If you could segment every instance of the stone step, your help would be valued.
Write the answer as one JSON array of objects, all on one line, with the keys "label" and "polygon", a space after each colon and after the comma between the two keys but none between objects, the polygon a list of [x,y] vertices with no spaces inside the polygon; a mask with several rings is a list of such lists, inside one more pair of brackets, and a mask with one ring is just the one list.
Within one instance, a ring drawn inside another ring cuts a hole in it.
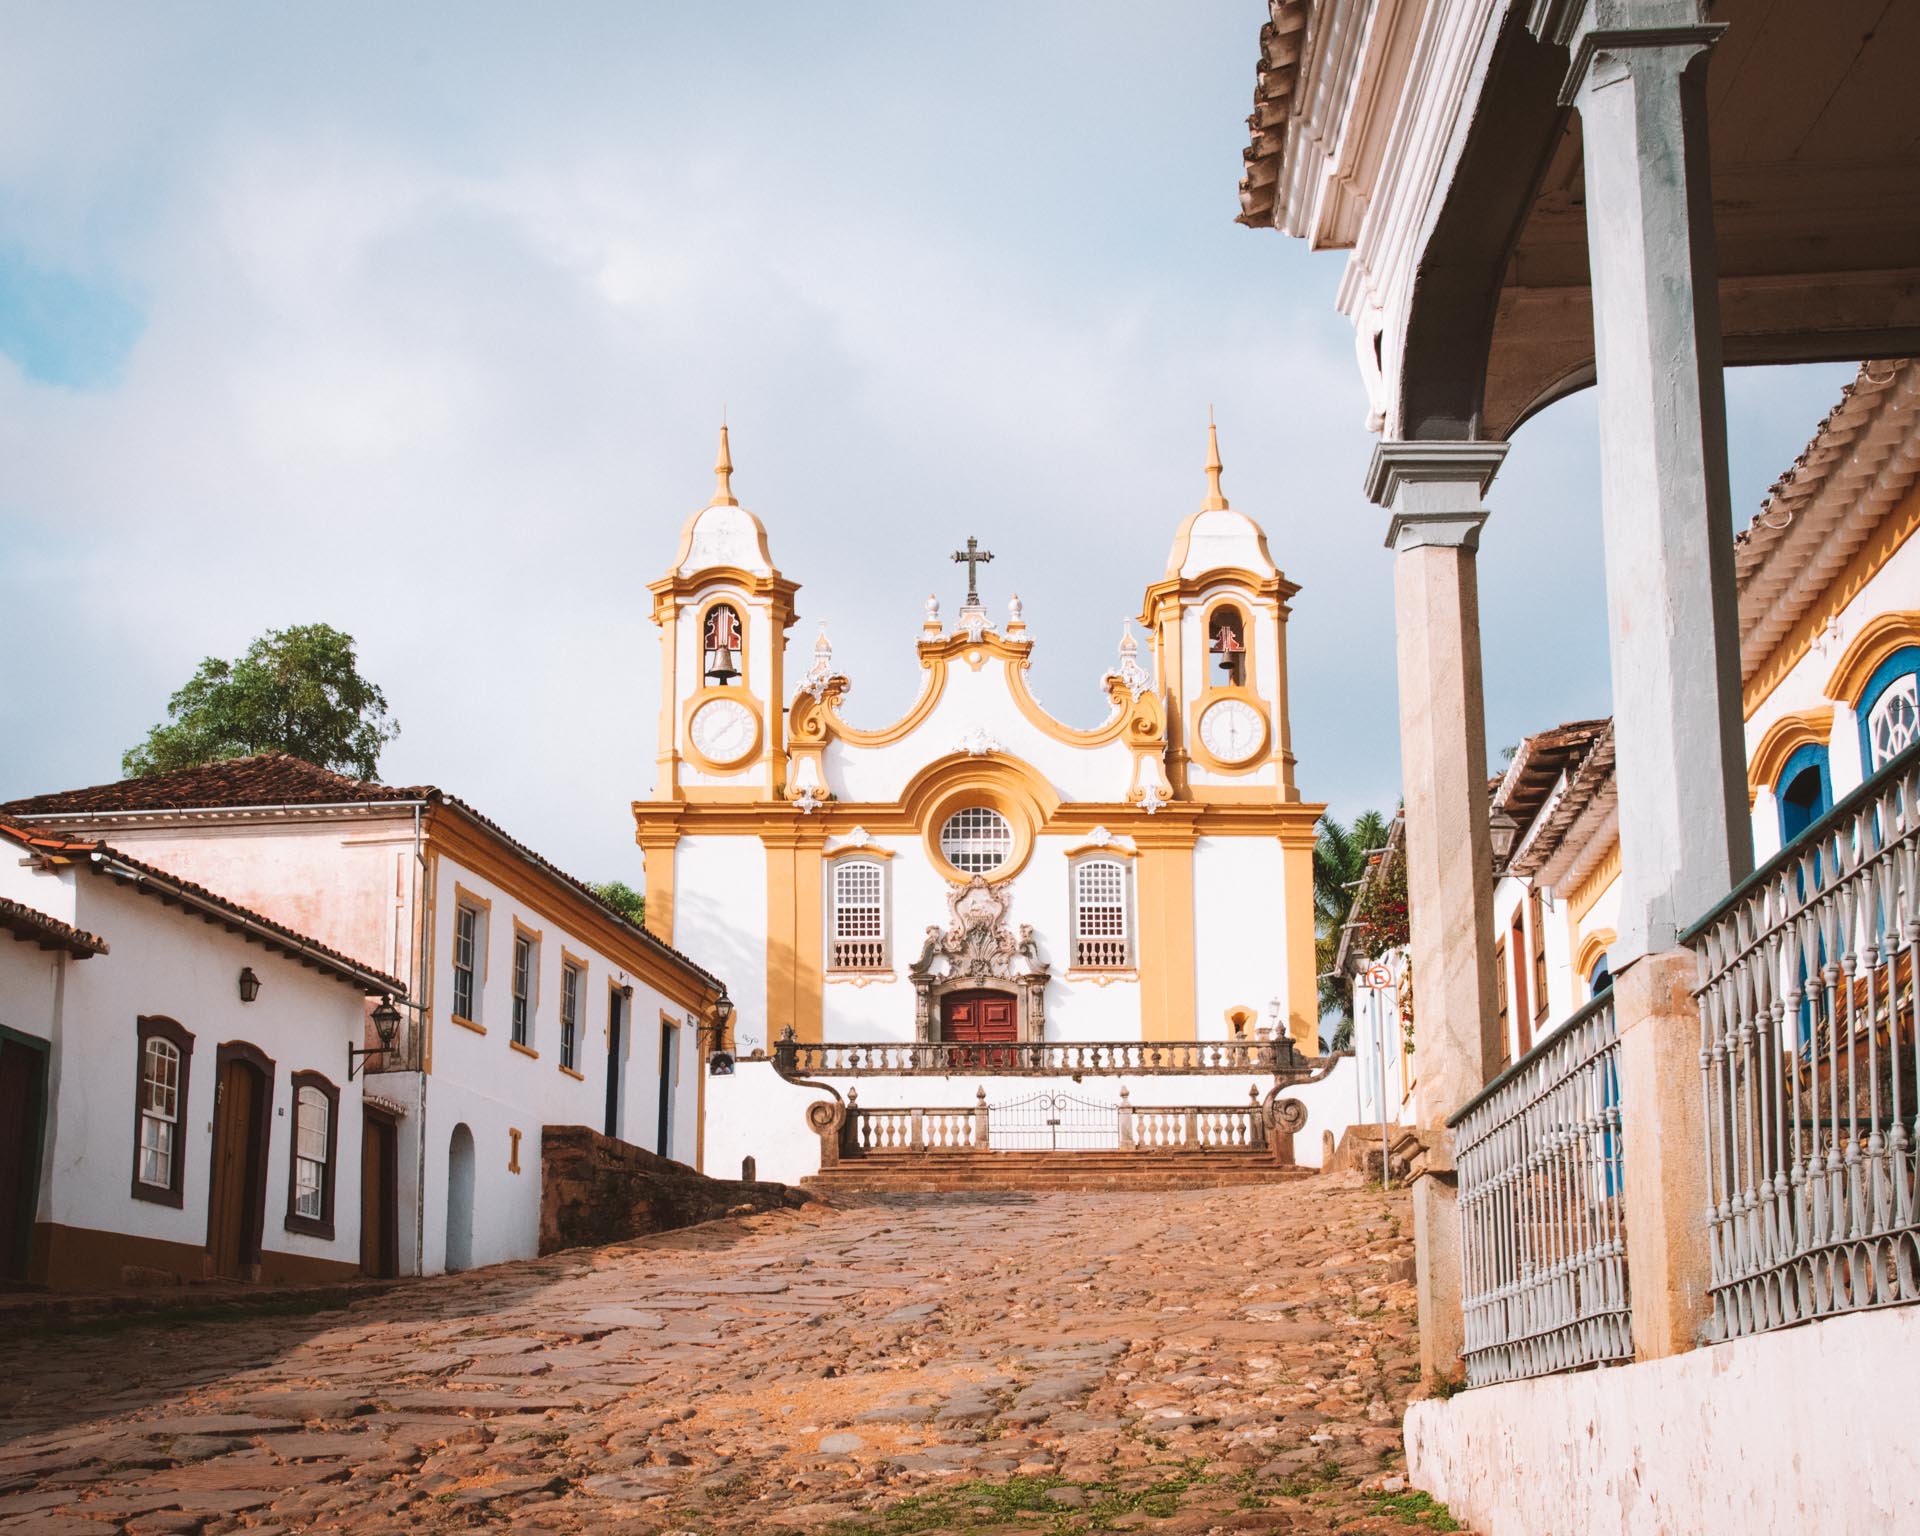
[{"label": "stone step", "polygon": [[801,1180],[807,1188],[822,1193],[978,1193],[994,1191],[1083,1191],[1193,1188],[1266,1184],[1311,1176],[1312,1170],[1276,1164],[1264,1153],[1211,1151],[1183,1153],[1099,1152],[1015,1152],[999,1153],[941,1152],[869,1154],[842,1163]]}]

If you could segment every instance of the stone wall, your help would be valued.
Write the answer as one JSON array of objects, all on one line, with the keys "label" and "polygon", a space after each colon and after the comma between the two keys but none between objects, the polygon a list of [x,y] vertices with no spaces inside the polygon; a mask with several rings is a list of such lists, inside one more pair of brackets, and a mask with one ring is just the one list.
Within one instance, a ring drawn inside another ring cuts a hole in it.
[{"label": "stone wall", "polygon": [[687,1166],[581,1126],[547,1126],[542,1129],[540,1251],[543,1255],[567,1248],[620,1241],[745,1212],[800,1206],[811,1197],[779,1183],[712,1179]]}]

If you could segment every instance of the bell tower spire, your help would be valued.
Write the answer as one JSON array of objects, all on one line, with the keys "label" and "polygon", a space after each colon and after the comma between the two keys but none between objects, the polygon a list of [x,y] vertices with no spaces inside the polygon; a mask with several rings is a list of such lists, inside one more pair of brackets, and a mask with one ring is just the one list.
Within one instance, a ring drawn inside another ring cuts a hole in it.
[{"label": "bell tower spire", "polygon": [[1205,467],[1208,483],[1208,494],[1202,505],[1202,511],[1229,510],[1229,503],[1223,492],[1221,484],[1222,466],[1212,405],[1209,409],[1208,444],[1209,448],[1207,463]]},{"label": "bell tower spire", "polygon": [[724,420],[720,429],[718,454],[715,466],[716,487],[709,506],[735,506],[739,503],[731,491],[730,479],[733,468],[729,449],[728,428]]}]

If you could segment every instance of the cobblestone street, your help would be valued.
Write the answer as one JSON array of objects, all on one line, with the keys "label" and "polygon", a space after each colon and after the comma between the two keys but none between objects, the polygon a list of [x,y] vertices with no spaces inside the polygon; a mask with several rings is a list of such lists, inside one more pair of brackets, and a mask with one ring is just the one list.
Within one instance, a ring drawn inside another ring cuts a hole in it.
[{"label": "cobblestone street", "polygon": [[506,1524],[526,1532],[781,1532],[1380,1531],[1455,1529],[1443,1513],[1400,1491],[1399,1416],[1417,1369],[1407,1205],[1338,1175],[1274,1187],[1133,1194],[1004,1196],[971,1202],[908,1199],[751,1216],[618,1246],[406,1285],[324,1313],[158,1323],[117,1318],[79,1331],[8,1338],[0,1394],[0,1531],[53,1536],[245,1530],[443,1530]]}]

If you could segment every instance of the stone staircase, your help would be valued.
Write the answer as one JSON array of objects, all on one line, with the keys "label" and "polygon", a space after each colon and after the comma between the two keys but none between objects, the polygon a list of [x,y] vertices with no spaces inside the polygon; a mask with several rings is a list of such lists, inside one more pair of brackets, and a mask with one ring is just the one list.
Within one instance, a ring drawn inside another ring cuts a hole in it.
[{"label": "stone staircase", "polygon": [[1201,1188],[1275,1183],[1312,1176],[1313,1169],[1280,1164],[1264,1149],[1168,1151],[917,1151],[871,1152],[844,1160],[800,1181],[805,1188],[822,1195],[908,1193],[987,1194],[1001,1192],[1079,1191],[1084,1192]]}]

